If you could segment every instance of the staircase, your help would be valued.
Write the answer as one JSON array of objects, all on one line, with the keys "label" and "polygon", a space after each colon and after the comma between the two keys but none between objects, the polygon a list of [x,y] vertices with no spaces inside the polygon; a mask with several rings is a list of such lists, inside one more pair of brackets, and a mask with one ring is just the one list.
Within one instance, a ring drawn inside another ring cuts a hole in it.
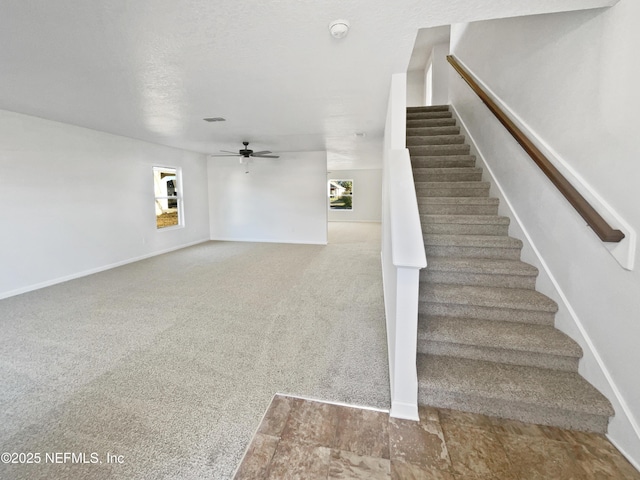
[{"label": "staircase", "polygon": [[508,236],[509,219],[498,215],[498,199],[489,197],[489,183],[482,181],[482,168],[475,168],[475,159],[447,105],[409,108],[407,114],[407,146],[410,150],[428,265],[421,273],[420,288],[418,353],[419,404],[450,408],[540,424],[604,433],[614,412],[608,400],[577,373],[582,350],[575,342],[553,326],[557,303],[535,290],[537,268],[520,261],[522,241]]}]

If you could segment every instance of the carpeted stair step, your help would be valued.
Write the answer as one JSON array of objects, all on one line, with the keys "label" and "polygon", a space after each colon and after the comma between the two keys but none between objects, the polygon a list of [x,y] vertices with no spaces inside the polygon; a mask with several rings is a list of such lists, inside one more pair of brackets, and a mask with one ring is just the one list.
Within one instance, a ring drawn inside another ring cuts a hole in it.
[{"label": "carpeted stair step", "polygon": [[423,234],[427,259],[431,257],[487,258],[509,259],[516,260],[520,258],[522,243],[520,240],[506,236],[472,235]]},{"label": "carpeted stair step", "polygon": [[499,200],[497,198],[484,196],[474,197],[435,197],[421,196],[417,198],[420,214],[468,214],[493,215],[498,213]]},{"label": "carpeted stair step", "polygon": [[431,135],[429,136],[408,136],[406,139],[406,143],[407,147],[431,145],[446,145],[465,144],[465,135]]},{"label": "carpeted stair step", "polygon": [[476,157],[472,155],[446,155],[442,156],[411,156],[411,163],[413,168],[470,168],[475,167]]},{"label": "carpeted stair step", "polygon": [[458,135],[460,132],[460,127],[456,126],[435,126],[431,127],[411,127],[406,129],[406,137],[424,137],[428,136],[451,135]]},{"label": "carpeted stair step", "polygon": [[407,107],[407,113],[425,112],[442,111],[449,111],[449,105],[444,104],[446,105],[437,105],[423,106]]},{"label": "carpeted stair step", "polygon": [[507,235],[510,219],[506,217],[495,215],[421,215],[423,233],[429,234],[490,235]]},{"label": "carpeted stair step", "polygon": [[453,116],[450,111],[426,111],[422,112],[418,111],[416,112],[408,111],[406,117],[407,121],[416,120],[434,119],[441,118],[452,118]]},{"label": "carpeted stair step", "polygon": [[[460,155],[468,155],[470,152],[470,145],[463,143],[458,144],[422,145],[407,145],[411,156],[425,156]],[[434,138],[440,138],[439,136]]]},{"label": "carpeted stair step", "polygon": [[553,325],[558,306],[555,302],[548,297],[532,289],[521,289],[513,288],[439,284],[422,284],[419,295],[419,314],[438,315],[510,322],[529,323],[544,325]]},{"label": "carpeted stair step", "polygon": [[508,236],[509,219],[498,215],[498,199],[490,197],[490,184],[482,181],[482,169],[475,167],[475,159],[447,106],[407,108],[406,143],[409,148],[428,264],[420,273],[418,348],[419,403],[569,428],[606,432],[609,418],[614,412],[609,402],[577,373],[578,362],[582,354],[580,346],[553,326],[558,306],[554,301],[535,290],[537,268],[520,261],[522,241]]},{"label": "carpeted stair step", "polygon": [[582,354],[580,346],[566,335],[550,325],[518,324],[485,320],[439,316],[422,316],[420,320],[418,335],[418,353],[450,356],[516,365],[521,365],[575,372]]},{"label": "carpeted stair step", "polygon": [[415,182],[416,194],[419,197],[488,197],[490,186],[489,182],[472,181],[468,182],[457,181],[455,182]]},{"label": "carpeted stair step", "polygon": [[482,177],[483,172],[481,168],[470,167],[456,168],[446,167],[448,168],[413,168],[413,175],[415,183],[423,181],[430,182],[437,182],[444,181],[448,182],[459,181],[480,181]]},{"label": "carpeted stair step", "polygon": [[518,260],[467,258],[430,257],[426,268],[420,271],[420,281],[432,284],[436,283],[514,288],[534,289],[538,272],[538,268]]},{"label": "carpeted stair step", "polygon": [[615,413],[610,404],[602,394],[582,378],[578,373],[442,356],[418,354],[419,404],[448,408],[506,418],[526,422],[602,433],[606,433],[609,417]]},{"label": "carpeted stair step", "polygon": [[407,129],[414,128],[430,127],[445,126],[452,126],[456,125],[456,119],[449,117],[439,118],[417,119],[407,119]]}]

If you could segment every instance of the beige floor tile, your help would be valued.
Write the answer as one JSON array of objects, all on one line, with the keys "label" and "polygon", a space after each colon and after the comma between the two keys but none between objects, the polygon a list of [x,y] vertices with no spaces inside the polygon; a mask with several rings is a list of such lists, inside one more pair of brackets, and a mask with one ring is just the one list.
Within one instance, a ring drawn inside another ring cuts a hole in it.
[{"label": "beige floor tile", "polygon": [[468,425],[481,428],[492,429],[492,424],[489,416],[447,409],[439,409],[439,417],[442,424],[450,423]]},{"label": "beige floor tile", "polygon": [[419,417],[421,422],[440,422],[439,409],[433,407],[423,406],[419,406]]},{"label": "beige floor tile", "polygon": [[543,430],[540,425],[533,424],[529,424],[514,420],[498,418],[499,417],[487,417],[492,426],[494,432],[498,434],[506,434],[523,435],[531,437],[537,437],[546,438]]},{"label": "beige floor tile", "polygon": [[617,455],[621,455],[614,445],[603,435],[594,433],[581,432],[575,431],[566,431],[571,443],[583,446],[589,451],[593,453],[601,453],[603,450],[610,454]]},{"label": "beige floor tile", "polygon": [[422,466],[409,463],[399,459],[395,459],[391,461],[391,480],[454,480],[453,474],[446,470],[441,470],[431,466]]},{"label": "beige floor tile", "polygon": [[518,477],[522,480],[546,480],[550,479],[579,480],[585,479],[585,472],[578,463],[571,444],[538,437],[529,437],[521,435],[500,435],[499,438]]},{"label": "beige floor tile", "polygon": [[548,426],[539,426],[545,437],[551,440],[569,443],[575,443],[576,441],[570,430],[564,429],[558,427]]},{"label": "beige floor tile", "polygon": [[282,440],[293,441],[298,440],[329,448],[333,446],[335,438],[338,414],[340,407],[330,404],[312,401],[307,401],[300,399],[293,399],[292,406],[287,421],[281,435]]},{"label": "beige floor tile", "polygon": [[353,408],[343,408],[339,411],[335,441],[333,446],[337,449],[349,451],[355,454],[389,459],[389,436],[388,432],[389,422],[389,413]]},{"label": "beige floor tile", "polygon": [[452,464],[452,469],[455,475],[464,477],[497,478],[503,480],[517,479],[501,443],[491,429],[475,428],[467,424],[447,423],[443,425],[447,448]]},{"label": "beige floor tile", "polygon": [[275,395],[260,425],[258,432],[266,435],[270,435],[278,437],[281,435],[286,423],[294,401],[294,398],[280,395]]},{"label": "beige floor tile", "polygon": [[568,430],[449,410],[420,407],[420,423],[390,418],[386,413],[309,401],[289,397],[275,396],[238,472],[236,479],[328,479],[465,480],[640,480],[640,474],[603,435]]},{"label": "beige floor tile", "polygon": [[588,480],[622,479],[627,480],[640,480],[640,473],[628,462],[626,458],[609,443],[603,447],[598,448],[591,444],[585,444],[581,445],[571,445],[572,452],[574,453],[576,462],[585,472]]},{"label": "beige floor tile", "polygon": [[254,437],[245,455],[244,459],[234,477],[234,480],[257,480],[266,478],[268,468],[278,445],[279,438],[277,437],[257,433]]},{"label": "beige floor tile", "polygon": [[390,460],[377,457],[363,456],[350,452],[338,450],[334,450],[332,452],[328,478],[330,480],[346,479],[359,480],[386,480],[390,479]]},{"label": "beige floor tile", "polygon": [[426,422],[422,423],[391,418],[389,424],[389,436],[390,456],[392,460],[398,459],[421,466],[431,466],[444,470],[448,469],[451,465],[445,439],[440,424],[436,422]]},{"label": "beige floor tile", "polygon": [[619,453],[611,456],[611,459],[617,469],[625,480],[640,480],[640,473],[628,460]]},{"label": "beige floor tile", "polygon": [[281,440],[278,445],[268,470],[267,479],[272,480],[326,480],[328,475],[329,467],[331,460],[331,450],[326,447],[318,446],[300,441],[289,441]]}]

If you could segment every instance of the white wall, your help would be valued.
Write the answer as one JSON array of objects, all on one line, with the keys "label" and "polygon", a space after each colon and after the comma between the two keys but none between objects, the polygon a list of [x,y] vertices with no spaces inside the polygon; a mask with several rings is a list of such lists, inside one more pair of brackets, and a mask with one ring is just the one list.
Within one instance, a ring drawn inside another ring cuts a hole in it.
[{"label": "white wall", "polygon": [[327,175],[327,179],[353,179],[353,209],[349,211],[347,210],[328,210],[328,221],[367,222],[381,222],[382,194],[382,169],[338,170],[333,169]]},{"label": "white wall", "polygon": [[[640,2],[622,1],[610,9],[547,15],[455,25],[452,29],[452,51],[494,94],[563,170],[575,172],[579,188],[603,199],[626,224],[629,238],[640,228],[639,152],[637,138],[640,91],[634,86],[640,73],[640,66],[634,59],[640,46],[640,32],[635,24],[640,15]],[[531,241],[523,254],[526,260],[547,268],[538,281],[539,289],[562,303],[556,325],[579,342],[585,352],[579,371],[612,401],[617,413],[609,428],[610,438],[640,467],[640,385],[637,368],[640,364],[640,269],[625,270],[573,209],[515,143],[459,77],[451,75],[451,101],[496,178],[498,184]]]},{"label": "white wall", "polygon": [[449,54],[449,43],[441,43],[434,46],[430,60],[432,71],[432,91],[431,102],[427,105],[444,105],[449,103],[449,81],[450,67],[445,57]]},{"label": "white wall", "polygon": [[425,96],[425,71],[418,70],[407,71],[407,107],[424,106],[426,101]]},{"label": "white wall", "polygon": [[[0,191],[2,195],[0,250],[0,298],[23,292],[208,239],[206,158],[202,155],[0,110]],[[186,224],[184,228],[161,232],[156,230],[152,165],[180,166],[183,172],[184,198]]]},{"label": "white wall", "polygon": [[432,58],[430,58],[427,63],[425,70],[425,105],[433,105],[433,67]]},{"label": "white wall", "polygon": [[221,240],[276,242],[291,243],[327,244],[327,227],[326,152],[292,152],[280,153],[280,159],[251,159],[248,175],[237,158],[212,158],[208,159],[210,234],[212,239]]},{"label": "white wall", "polygon": [[407,107],[431,105],[444,105],[449,103],[449,83],[450,67],[445,57],[449,54],[449,43],[440,43],[433,46],[430,53],[424,70],[412,70],[407,72]]}]

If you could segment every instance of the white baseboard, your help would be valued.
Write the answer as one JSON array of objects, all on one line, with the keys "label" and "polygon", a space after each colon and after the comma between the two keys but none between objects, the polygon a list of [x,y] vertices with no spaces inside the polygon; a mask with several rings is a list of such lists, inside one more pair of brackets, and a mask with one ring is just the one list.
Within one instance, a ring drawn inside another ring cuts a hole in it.
[{"label": "white baseboard", "polygon": [[417,404],[409,404],[400,402],[396,402],[392,401],[391,409],[389,413],[391,417],[396,418],[414,421],[419,421],[419,416],[418,411]]},{"label": "white baseboard", "polygon": [[216,241],[241,242],[248,243],[274,243],[278,244],[309,245],[326,245],[329,243],[327,241],[323,242],[299,241],[289,241],[272,239],[246,238],[222,237],[213,237],[209,240]]}]

